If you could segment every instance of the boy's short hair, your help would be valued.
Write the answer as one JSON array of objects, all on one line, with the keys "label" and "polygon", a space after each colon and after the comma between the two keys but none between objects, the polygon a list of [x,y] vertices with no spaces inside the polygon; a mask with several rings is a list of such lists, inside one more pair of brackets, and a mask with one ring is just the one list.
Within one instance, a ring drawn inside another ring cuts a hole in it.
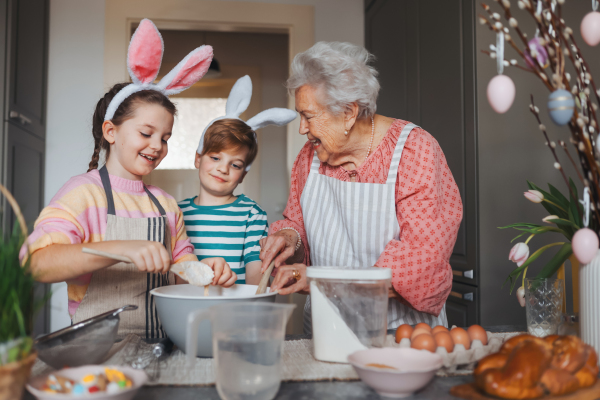
[{"label": "boy's short hair", "polygon": [[237,119],[222,119],[214,122],[207,130],[204,137],[202,156],[211,153],[217,153],[229,149],[239,149],[243,147],[248,147],[249,151],[245,161],[246,166],[252,163],[256,157],[258,150],[258,145],[255,131],[248,126],[245,122]]}]

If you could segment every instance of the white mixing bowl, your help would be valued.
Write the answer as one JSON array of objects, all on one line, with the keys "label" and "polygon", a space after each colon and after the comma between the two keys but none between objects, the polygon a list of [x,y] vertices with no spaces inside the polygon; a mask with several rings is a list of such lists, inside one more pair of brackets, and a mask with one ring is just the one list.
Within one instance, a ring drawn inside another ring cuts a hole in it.
[{"label": "white mixing bowl", "polygon": [[[153,289],[150,293],[154,296],[159,318],[166,333],[176,346],[186,352],[186,334],[188,315],[194,311],[201,309],[206,309],[216,305],[231,302],[246,302],[250,301],[267,302],[275,302],[276,293],[269,293],[267,287],[267,293],[255,296],[257,285],[236,284],[229,288],[225,288],[218,286],[210,286],[209,296],[204,297],[204,288],[187,284],[185,285],[171,285]],[[212,334],[210,320],[205,320],[199,324],[197,355],[201,357],[212,357]]]}]

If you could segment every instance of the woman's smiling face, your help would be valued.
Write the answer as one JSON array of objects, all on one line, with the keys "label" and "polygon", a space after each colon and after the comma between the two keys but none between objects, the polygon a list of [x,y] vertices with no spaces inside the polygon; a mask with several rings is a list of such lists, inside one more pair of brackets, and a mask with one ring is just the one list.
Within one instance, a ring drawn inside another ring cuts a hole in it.
[{"label": "woman's smiling face", "polygon": [[321,95],[319,90],[305,84],[295,91],[295,98],[296,110],[301,116],[299,133],[303,135],[307,135],[308,140],[312,143],[316,150],[319,160],[333,165],[330,161],[340,154],[344,140],[344,114],[337,116],[331,114],[319,101]]}]

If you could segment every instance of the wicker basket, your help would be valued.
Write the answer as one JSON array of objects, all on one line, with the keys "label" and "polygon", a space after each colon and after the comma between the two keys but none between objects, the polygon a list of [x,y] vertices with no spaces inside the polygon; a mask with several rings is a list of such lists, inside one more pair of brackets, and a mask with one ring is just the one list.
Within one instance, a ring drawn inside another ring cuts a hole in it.
[{"label": "wicker basket", "polygon": [[28,380],[34,363],[37,358],[37,353],[33,352],[25,359],[2,366],[0,366],[0,400],[10,400],[21,399],[25,384]]},{"label": "wicker basket", "polygon": [[[10,400],[21,399],[25,384],[29,378],[33,365],[37,357],[37,353],[33,352],[24,359],[1,366],[0,367],[0,400]],[[27,237],[27,227],[24,218],[16,201],[9,191],[0,183],[0,191],[6,198],[15,213],[24,236]]]}]

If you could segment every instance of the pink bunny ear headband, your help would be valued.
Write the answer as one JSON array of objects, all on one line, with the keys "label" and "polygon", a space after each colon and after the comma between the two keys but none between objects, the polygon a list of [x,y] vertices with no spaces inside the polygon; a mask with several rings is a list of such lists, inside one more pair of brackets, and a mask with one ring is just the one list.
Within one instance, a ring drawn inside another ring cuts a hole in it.
[{"label": "pink bunny ear headband", "polygon": [[[272,108],[261,112],[247,121],[243,121],[239,117],[249,106],[252,94],[252,83],[250,77],[247,75],[238,80],[234,85],[229,95],[226,106],[226,112],[225,116],[216,118],[207,125],[202,133],[197,151],[198,154],[202,154],[205,133],[210,126],[218,120],[227,119],[237,119],[247,124],[254,131],[263,127],[270,125],[284,126],[294,120],[297,115],[295,111],[283,108]],[[250,171],[251,163],[246,167],[246,171]]]},{"label": "pink bunny ear headband", "polygon": [[128,70],[133,82],[117,93],[108,106],[104,121],[111,120],[119,106],[124,100],[134,93],[144,90],[155,90],[167,96],[179,93],[188,88],[201,79],[206,73],[211,63],[213,56],[213,50],[211,46],[201,46],[191,52],[157,84],[153,83],[157,76],[161,65],[164,48],[163,39],[153,22],[148,19],[142,19],[132,38],[128,49],[127,64]]}]

